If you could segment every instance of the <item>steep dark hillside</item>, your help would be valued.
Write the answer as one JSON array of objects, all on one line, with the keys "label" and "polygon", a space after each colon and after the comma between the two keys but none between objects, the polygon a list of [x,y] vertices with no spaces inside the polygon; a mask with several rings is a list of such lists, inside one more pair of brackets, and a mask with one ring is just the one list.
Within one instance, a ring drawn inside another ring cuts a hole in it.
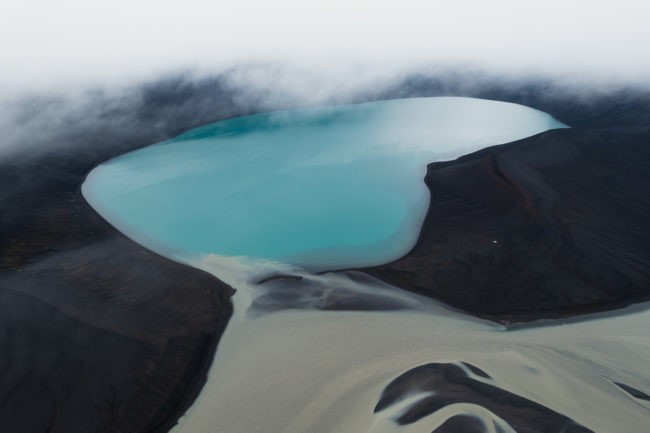
[{"label": "steep dark hillside", "polygon": [[498,99],[521,102],[544,110],[573,126],[569,129],[549,131],[523,140],[482,150],[453,161],[430,164],[425,180],[431,194],[430,207],[417,244],[406,256],[394,262],[363,270],[392,284],[439,299],[478,315],[505,321],[523,321],[611,309],[650,299],[650,97],[623,92],[618,100],[612,96],[589,99],[585,97],[562,100],[557,94],[550,98],[543,92],[535,93],[532,89],[518,95],[495,89],[483,92]]}]

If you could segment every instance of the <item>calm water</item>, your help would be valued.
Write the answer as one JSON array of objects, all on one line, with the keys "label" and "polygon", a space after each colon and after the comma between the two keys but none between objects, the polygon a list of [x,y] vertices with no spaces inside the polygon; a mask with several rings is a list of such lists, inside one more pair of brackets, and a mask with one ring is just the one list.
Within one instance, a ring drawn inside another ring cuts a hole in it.
[{"label": "calm water", "polygon": [[[646,372],[650,354],[649,311],[634,312],[582,322],[513,331],[448,309],[435,302],[371,280],[356,281],[344,273],[313,274],[291,268],[292,263],[322,268],[380,262],[405,253],[415,240],[428,205],[428,193],[422,180],[427,162],[452,158],[480,148],[521,138],[562,125],[548,115],[523,106],[464,98],[426,98],[264,114],[221,122],[187,132],[178,138],[133,152],[96,167],[83,185],[83,194],[104,217],[135,240],[160,253],[208,271],[238,290],[233,298],[234,314],[221,340],[207,381],[196,401],[174,428],[173,433],[192,433],[222,429],[235,433],[302,432],[429,433],[458,412],[486,421],[483,432],[494,432],[493,421],[500,421],[504,432],[516,431],[489,410],[477,404],[452,404],[403,427],[394,418],[422,395],[403,401],[392,413],[373,412],[382,391],[391,380],[416,366],[432,362],[471,362],[492,376],[482,381],[514,393],[567,416],[595,432],[646,432],[650,417],[646,402],[634,399],[613,383],[623,382],[647,391],[650,387]],[[354,297],[379,292],[414,308],[387,312],[354,312],[283,309],[257,317],[247,314],[252,303],[274,289],[253,281],[288,268],[327,288],[336,288]]]},{"label": "calm water", "polygon": [[175,253],[184,252],[265,258],[315,268],[362,265],[387,261],[406,253],[415,242],[428,205],[428,191],[423,181],[428,162],[453,158],[484,147],[523,138],[546,130],[565,126],[545,113],[515,104],[475,99],[443,97],[383,101],[337,107],[284,111],[244,117],[216,123],[188,131],[177,138],[132,152],[103,164],[92,171],[83,186],[84,196],[108,221],[135,240],[154,250]]}]

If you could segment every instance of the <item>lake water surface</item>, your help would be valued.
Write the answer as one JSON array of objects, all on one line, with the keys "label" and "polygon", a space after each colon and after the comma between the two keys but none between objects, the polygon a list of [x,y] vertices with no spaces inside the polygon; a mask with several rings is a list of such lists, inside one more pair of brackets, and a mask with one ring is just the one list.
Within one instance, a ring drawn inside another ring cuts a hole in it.
[{"label": "lake water surface", "polygon": [[405,254],[415,242],[428,206],[429,194],[423,180],[428,162],[451,159],[491,145],[512,141],[565,125],[542,112],[516,104],[466,98],[440,97],[383,101],[344,106],[275,112],[232,119],[191,130],[174,139],[138,150],[104,163],[92,171],[83,185],[84,196],[111,223],[138,242],[155,250],[263,258],[315,268],[348,267],[382,263]]}]

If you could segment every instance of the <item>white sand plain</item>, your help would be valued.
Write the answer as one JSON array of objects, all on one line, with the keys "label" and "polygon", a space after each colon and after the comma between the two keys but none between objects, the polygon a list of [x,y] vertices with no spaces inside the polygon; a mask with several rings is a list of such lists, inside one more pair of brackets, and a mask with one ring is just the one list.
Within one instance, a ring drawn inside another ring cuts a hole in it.
[{"label": "white sand plain", "polygon": [[[410,425],[399,426],[392,420],[418,398],[414,396],[377,414],[373,410],[385,386],[399,375],[419,365],[435,362],[468,362],[486,371],[492,378],[482,380],[546,406],[597,432],[637,433],[647,431],[650,424],[650,403],[634,398],[616,386],[613,381],[621,382],[646,392],[650,391],[650,377],[647,373],[650,365],[650,312],[634,307],[612,314],[591,315],[576,323],[564,324],[560,321],[509,331],[502,326],[474,318],[427,299],[396,289],[397,293],[422,306],[418,310],[385,312],[283,310],[253,318],[246,314],[250,301],[261,292],[255,277],[283,267],[271,263],[210,255],[185,262],[212,273],[237,289],[234,299],[235,313],[219,345],[207,383],[194,404],[180,420],[172,433],[204,433],[216,431],[234,433],[298,433],[315,432],[386,433],[390,432],[429,433],[455,413],[470,413],[498,424],[507,432],[515,431],[494,414],[476,405],[451,405]],[[341,276],[326,274],[318,278],[334,278],[341,285]],[[367,290],[386,290],[384,285]]]}]

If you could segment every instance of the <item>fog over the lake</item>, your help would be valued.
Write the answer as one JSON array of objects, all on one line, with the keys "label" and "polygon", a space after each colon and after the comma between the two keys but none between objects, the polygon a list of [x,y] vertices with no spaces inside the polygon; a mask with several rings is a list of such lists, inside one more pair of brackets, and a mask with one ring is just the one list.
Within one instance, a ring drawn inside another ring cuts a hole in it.
[{"label": "fog over the lake", "polygon": [[625,0],[615,3],[596,0],[552,1],[479,0],[389,1],[342,1],[316,2],[243,0],[234,2],[121,0],[101,4],[70,0],[55,2],[28,0],[0,4],[0,157],[14,149],[50,148],[74,141],[81,133],[102,130],[118,142],[143,134],[143,115],[150,130],[144,142],[167,139],[189,128],[238,115],[293,107],[340,104],[397,97],[425,96],[419,89],[399,89],[413,77],[436,77],[444,82],[444,90],[425,95],[477,96],[476,89],[495,80],[508,89],[541,79],[545,96],[622,95],[621,88],[634,94],[641,87],[647,92],[650,61],[644,46],[650,38],[650,26],[645,25],[650,7],[645,1]]},{"label": "fog over the lake", "polygon": [[0,95],[5,99],[49,91],[63,92],[95,86],[120,86],[150,80],[166,73],[189,71],[199,74],[213,74],[238,64],[257,62],[276,62],[294,65],[296,70],[306,71],[306,86],[322,81],[343,85],[389,76],[409,69],[466,66],[515,75],[541,74],[582,79],[587,76],[607,83],[622,81],[640,84],[650,71],[650,57],[644,47],[650,36],[647,20],[650,6],[646,1],[626,0],[615,2],[595,0],[549,1],[494,0],[356,1],[301,2],[296,0],[211,2],[197,0],[173,1],[121,1],[103,2],[26,0],[19,2],[4,2],[0,9]]}]

